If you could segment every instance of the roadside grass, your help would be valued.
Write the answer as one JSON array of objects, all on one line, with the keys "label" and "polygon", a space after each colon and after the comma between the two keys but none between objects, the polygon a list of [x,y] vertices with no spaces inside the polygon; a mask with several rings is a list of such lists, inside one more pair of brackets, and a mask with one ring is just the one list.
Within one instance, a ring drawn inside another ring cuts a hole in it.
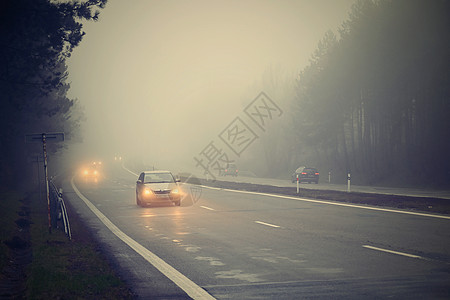
[{"label": "roadside grass", "polygon": [[34,195],[30,205],[32,224],[30,228],[33,259],[30,268],[30,275],[27,281],[27,298],[32,299],[133,299],[133,295],[124,282],[102,254],[90,232],[85,229],[78,218],[71,218],[72,238],[71,242],[61,229],[53,229],[49,234],[48,226],[47,203],[39,203],[38,196]]},{"label": "roadside grass", "polygon": [[[47,202],[43,199],[39,200],[38,192],[27,195],[11,190],[0,190],[0,280],[2,293],[6,292],[14,298],[25,299],[135,299],[134,295],[104,255],[90,232],[84,226],[80,219],[76,216],[70,219],[72,230],[72,240],[70,240],[61,229],[53,228],[50,234],[48,227]],[[32,249],[27,251],[29,259],[20,259],[24,249]],[[20,268],[24,272],[10,272],[11,264],[16,268]]]},{"label": "roadside grass", "polygon": [[15,222],[18,218],[18,212],[22,204],[21,201],[24,197],[20,193],[13,191],[1,191],[0,194],[0,271],[5,267],[6,263],[10,258],[10,255],[8,247],[5,243],[5,241],[11,241],[17,230],[17,226]]}]

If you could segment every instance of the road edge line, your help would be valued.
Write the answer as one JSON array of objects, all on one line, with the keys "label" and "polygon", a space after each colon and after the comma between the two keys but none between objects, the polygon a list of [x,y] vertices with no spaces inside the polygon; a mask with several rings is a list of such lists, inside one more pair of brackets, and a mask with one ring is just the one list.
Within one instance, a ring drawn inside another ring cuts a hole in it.
[{"label": "road edge line", "polygon": [[77,195],[100,220],[110,231],[140,255],[169,279],[194,299],[215,299],[215,298],[191,280],[153,253],[134,240],[123,232],[115,225],[82,194],[74,184],[74,177],[71,178],[71,186]]}]

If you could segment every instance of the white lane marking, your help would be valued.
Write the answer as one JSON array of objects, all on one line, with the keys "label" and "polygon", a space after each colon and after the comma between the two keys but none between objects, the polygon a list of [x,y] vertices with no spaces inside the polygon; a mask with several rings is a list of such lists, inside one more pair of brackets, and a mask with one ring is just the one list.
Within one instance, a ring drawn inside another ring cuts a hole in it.
[{"label": "white lane marking", "polygon": [[215,211],[215,209],[208,207],[204,206],[200,206],[200,207],[208,210]]},{"label": "white lane marking", "polygon": [[379,251],[385,252],[398,255],[404,256],[412,258],[420,259],[424,259],[423,257],[406,253],[396,251],[380,248],[367,245],[362,245],[362,247],[374,250]]},{"label": "white lane marking", "polygon": [[124,169],[130,173],[136,176],[139,176],[139,174],[137,174],[125,167],[124,163],[122,163],[122,165],[123,169]]},{"label": "white lane marking", "polygon": [[213,187],[205,186],[199,185],[202,187],[208,188],[214,190],[223,190],[223,188],[219,188]]},{"label": "white lane marking", "polygon": [[[223,190],[223,188],[219,188],[210,186],[206,186],[199,184],[198,185],[199,187],[203,187],[214,190]],[[197,184],[192,184],[195,185]]]},{"label": "white lane marking", "polygon": [[[288,199],[307,202],[325,204],[331,205],[348,207],[364,209],[371,210],[389,212],[404,214],[420,216],[450,220],[450,216],[439,215],[424,213],[404,211],[392,209],[389,209],[373,207],[357,205],[342,203],[327,201],[319,200],[315,200],[297,197],[280,195],[265,193],[245,191],[228,189],[222,189],[223,191],[227,191],[231,192],[251,194],[258,195]],[[200,187],[209,188],[211,187],[201,185]],[[210,188],[213,189],[218,189],[216,188]]]},{"label": "white lane marking", "polygon": [[281,226],[276,225],[268,223],[267,223],[260,221],[256,221],[254,222],[262,225],[273,227],[276,228],[280,228]]},{"label": "white lane marking", "polygon": [[72,188],[78,196],[102,222],[109,230],[134,250],[152,265],[183,290],[191,297],[194,299],[215,299],[214,297],[174,268],[150,251],[138,243],[123,232],[116,226],[102,213],[78,190],[74,183],[74,177],[72,177],[71,182]]}]

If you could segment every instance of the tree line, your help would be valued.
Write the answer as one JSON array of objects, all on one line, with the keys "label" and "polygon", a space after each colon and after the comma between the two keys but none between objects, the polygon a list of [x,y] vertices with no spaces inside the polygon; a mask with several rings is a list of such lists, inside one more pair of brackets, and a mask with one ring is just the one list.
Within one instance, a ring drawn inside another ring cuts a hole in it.
[{"label": "tree line", "polygon": [[311,166],[319,168],[322,182],[327,181],[329,171],[333,182],[342,183],[347,180],[347,173],[351,172],[352,182],[360,184],[379,184],[435,186],[450,186],[450,160],[446,157],[450,150],[450,24],[450,0],[359,0],[354,3],[348,16],[336,32],[328,31],[318,44],[307,66],[290,79],[278,71],[267,69],[259,86],[285,109],[283,124],[272,128],[260,138],[259,145],[250,149],[248,155],[240,161],[243,168],[254,168],[258,174],[273,177],[288,178],[298,166]]},{"label": "tree line", "polygon": [[292,103],[293,116],[294,160],[298,163],[307,160],[327,171],[331,170],[338,174],[349,172],[362,183],[386,183],[391,180],[401,184],[416,184],[449,185],[450,173],[450,161],[447,156],[450,151],[450,0],[359,0],[353,6],[348,18],[339,29],[337,35],[330,31],[321,40],[307,67],[301,71],[296,88],[297,94]]},{"label": "tree line", "polygon": [[[324,176],[330,170],[338,178],[344,179],[349,171],[357,182],[377,184],[397,179],[400,183],[449,185],[450,173],[450,160],[445,157],[450,149],[449,129],[450,91],[450,0],[358,0],[353,6],[348,18],[336,33],[329,31],[319,43],[308,64],[300,73],[294,85],[291,80],[266,73],[263,88],[277,101],[283,101],[287,122],[261,137],[261,144],[246,155],[253,162],[266,162],[265,176],[287,176],[300,165],[317,166]],[[64,131],[67,139],[77,139],[77,129],[83,117],[77,101],[67,97],[68,88],[66,60],[84,37],[81,20],[97,20],[101,9],[105,6],[106,0],[69,1],[61,2],[45,0],[7,0],[0,3],[0,184],[11,184],[21,177],[27,152],[24,142],[24,134],[57,131]]]},{"label": "tree line", "polygon": [[67,92],[70,87],[66,80],[68,75],[66,61],[74,49],[81,41],[84,35],[81,20],[98,20],[99,12],[105,5],[107,0],[70,1],[60,2],[45,0],[6,0],[0,2],[0,165],[0,184],[9,186],[24,180],[26,158],[29,151],[25,148],[24,139],[25,134],[61,131],[65,132],[67,140],[75,138],[79,124],[83,117],[76,100],[67,98]]}]

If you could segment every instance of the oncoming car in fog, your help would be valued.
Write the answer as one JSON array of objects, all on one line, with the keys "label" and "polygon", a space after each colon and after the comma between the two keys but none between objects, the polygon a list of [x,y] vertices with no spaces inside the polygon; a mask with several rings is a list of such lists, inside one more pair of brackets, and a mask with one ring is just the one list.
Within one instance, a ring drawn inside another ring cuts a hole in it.
[{"label": "oncoming car in fog", "polygon": [[179,180],[175,180],[171,172],[169,171],[145,171],[140,174],[136,184],[136,202],[138,206],[148,205],[152,203],[168,203],[172,202],[175,206],[180,206],[182,193],[178,184]]},{"label": "oncoming car in fog", "polygon": [[81,170],[81,176],[86,179],[96,179],[100,178],[102,169],[102,162],[100,161],[95,161],[93,162],[92,162],[86,166]]},{"label": "oncoming car in fog", "polygon": [[83,170],[83,175],[86,177],[97,177],[99,175],[99,171],[95,168],[93,167],[89,167]]}]

